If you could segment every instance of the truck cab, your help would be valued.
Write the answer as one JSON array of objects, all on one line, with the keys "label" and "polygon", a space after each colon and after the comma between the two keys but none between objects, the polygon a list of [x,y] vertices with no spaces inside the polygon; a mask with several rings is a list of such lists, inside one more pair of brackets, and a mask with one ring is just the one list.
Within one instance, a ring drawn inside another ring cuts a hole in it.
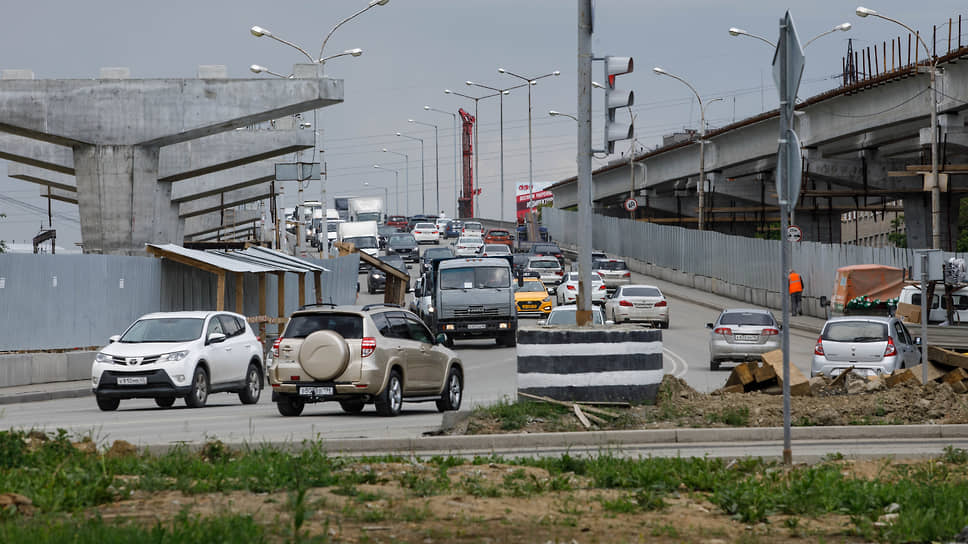
[{"label": "truck cab", "polygon": [[428,302],[420,310],[425,322],[435,334],[445,333],[449,339],[494,338],[501,346],[514,346],[516,342],[517,316],[514,295],[513,277],[510,259],[498,257],[472,258],[459,257],[433,261],[431,269],[426,273],[414,297]]}]

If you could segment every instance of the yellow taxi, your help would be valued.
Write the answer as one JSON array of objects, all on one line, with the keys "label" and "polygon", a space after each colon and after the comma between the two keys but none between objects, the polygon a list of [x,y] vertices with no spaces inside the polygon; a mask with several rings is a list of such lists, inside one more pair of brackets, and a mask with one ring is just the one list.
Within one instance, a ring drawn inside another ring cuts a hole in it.
[{"label": "yellow taxi", "polygon": [[536,316],[543,317],[548,315],[552,309],[552,299],[540,278],[534,277],[524,277],[523,284],[519,286],[515,282],[515,301],[518,316]]}]

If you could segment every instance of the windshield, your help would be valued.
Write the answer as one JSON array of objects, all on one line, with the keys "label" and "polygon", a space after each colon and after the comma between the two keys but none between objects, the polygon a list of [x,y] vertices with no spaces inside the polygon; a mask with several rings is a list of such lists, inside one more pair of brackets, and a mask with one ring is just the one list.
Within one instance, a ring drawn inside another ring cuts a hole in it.
[{"label": "windshield", "polygon": [[428,260],[444,258],[453,257],[453,252],[448,248],[431,248],[424,251],[423,258]]},{"label": "windshield", "polygon": [[884,323],[861,321],[841,321],[829,323],[823,332],[822,339],[826,340],[842,342],[875,342],[886,341],[888,334],[887,327]]},{"label": "windshield", "polygon": [[[571,282],[579,282],[579,272],[569,272],[568,277],[566,281]],[[600,275],[596,273],[592,273],[591,278],[592,276],[592,283],[602,283],[603,281]]]},{"label": "windshield", "polygon": [[[576,316],[576,311],[573,309],[554,309],[545,324],[554,325],[577,325]],[[593,324],[602,325],[604,321],[600,310],[594,308],[593,313]]]},{"label": "windshield", "polygon": [[345,338],[352,339],[362,338],[363,330],[363,320],[359,315],[347,314],[334,314],[316,314],[294,315],[289,321],[283,334],[283,338],[304,338],[314,332],[321,330],[333,330]]},{"label": "windshield", "polygon": [[388,244],[395,247],[416,247],[416,242],[412,235],[406,234],[408,235],[392,235],[389,239]]},{"label": "windshield", "polygon": [[485,266],[487,267],[473,267],[449,269],[440,271],[440,288],[445,290],[450,289],[495,288],[506,288],[510,286],[510,274],[508,268]]},{"label": "windshield", "polygon": [[724,312],[720,318],[720,324],[727,325],[744,325],[767,326],[774,326],[775,324],[773,317],[770,314],[757,312]]},{"label": "windshield", "polygon": [[625,287],[621,289],[621,296],[653,297],[662,297],[661,293],[657,288],[651,287]]},{"label": "windshield", "polygon": [[420,229],[422,230],[427,229],[431,230],[436,229],[435,225],[431,223],[417,223],[415,227],[416,229]]},{"label": "windshield", "polygon": [[339,223],[341,222],[331,222],[333,221],[329,222],[327,228],[328,232],[337,232]]},{"label": "windshield", "polygon": [[378,212],[361,212],[357,214],[357,221],[360,222],[369,221],[373,221],[380,222],[382,213]]},{"label": "windshield", "polygon": [[146,319],[135,322],[123,335],[119,342],[126,343],[167,342],[185,342],[197,339],[201,336],[204,319],[200,318],[162,318],[158,319]]},{"label": "windshield", "polygon": [[516,292],[537,292],[548,293],[542,282],[538,281],[525,281],[522,286],[516,288]]},{"label": "windshield", "polygon": [[626,270],[628,265],[623,261],[608,261],[600,260],[595,262],[594,268],[601,270]]},{"label": "windshield", "polygon": [[379,248],[379,245],[375,237],[369,236],[365,236],[361,237],[352,237],[343,239],[344,243],[352,243],[358,249]]},{"label": "windshield", "polygon": [[533,253],[560,253],[560,250],[557,245],[553,244],[535,244],[532,248]]},{"label": "windshield", "polygon": [[481,223],[475,222],[467,222],[466,224],[465,222],[463,228],[467,230],[473,230],[482,231],[483,227]]},{"label": "windshield", "polygon": [[531,260],[528,265],[529,268],[538,269],[556,269],[560,267],[560,264],[555,260]]}]

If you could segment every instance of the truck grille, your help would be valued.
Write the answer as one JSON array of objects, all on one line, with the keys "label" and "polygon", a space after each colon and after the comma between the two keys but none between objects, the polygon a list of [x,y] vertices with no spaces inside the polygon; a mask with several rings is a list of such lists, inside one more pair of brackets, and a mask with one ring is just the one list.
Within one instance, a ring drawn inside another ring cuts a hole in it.
[{"label": "truck grille", "polygon": [[476,306],[470,306],[463,308],[455,308],[452,314],[456,317],[492,317],[501,315],[501,307],[493,306],[474,305]]}]

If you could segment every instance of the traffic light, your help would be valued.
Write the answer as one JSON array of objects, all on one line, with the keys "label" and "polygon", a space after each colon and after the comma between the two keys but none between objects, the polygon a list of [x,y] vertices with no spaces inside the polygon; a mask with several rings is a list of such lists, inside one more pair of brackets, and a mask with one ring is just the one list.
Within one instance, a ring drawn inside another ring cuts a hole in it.
[{"label": "traffic light", "polygon": [[619,90],[615,89],[616,76],[633,72],[633,59],[629,57],[606,56],[604,59],[605,85],[605,148],[608,154],[614,153],[614,142],[633,138],[633,127],[631,123],[616,123],[616,109],[627,107],[634,105],[634,94],[632,90]]}]

